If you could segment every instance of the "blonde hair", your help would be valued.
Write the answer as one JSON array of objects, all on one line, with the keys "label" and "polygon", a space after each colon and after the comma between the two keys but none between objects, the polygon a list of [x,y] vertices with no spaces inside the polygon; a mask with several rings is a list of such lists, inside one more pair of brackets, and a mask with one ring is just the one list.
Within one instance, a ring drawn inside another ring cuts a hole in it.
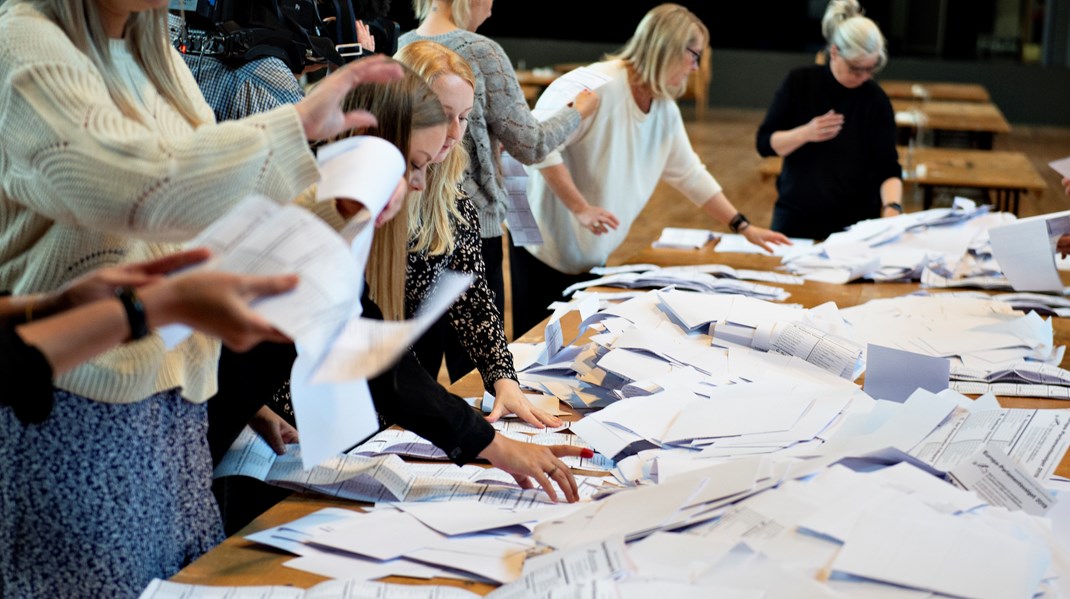
[{"label": "blonde hair", "polygon": [[650,86],[656,98],[678,98],[686,90],[686,81],[677,87],[670,87],[668,80],[672,66],[680,61],[682,56],[691,44],[700,43],[704,48],[709,42],[709,30],[696,15],[686,8],[677,4],[667,3],[651,9],[639,23],[632,37],[618,53],[606,56],[607,60],[617,59],[624,61],[639,84]]},{"label": "blonde hair", "polygon": [[[450,4],[450,15],[451,19],[455,25],[463,29],[467,29],[472,14],[471,7],[471,0],[442,0]],[[412,4],[415,15],[422,23],[430,14],[435,0],[413,0]]]},{"label": "blonde hair", "polygon": [[[404,72],[401,79],[382,84],[370,83],[360,84],[349,93],[344,102],[345,110],[364,109],[376,116],[378,125],[359,133],[377,136],[396,145],[408,163],[411,136],[414,131],[447,124],[446,115],[435,93],[423,79],[408,67],[401,65]],[[408,210],[401,210],[397,216],[376,230],[366,271],[366,278],[371,298],[382,310],[385,318],[395,320],[404,318],[405,288],[405,275],[407,268],[408,224]],[[358,132],[354,131],[344,135],[348,136]]]},{"label": "blonde hair", "polygon": [[822,22],[822,33],[830,46],[835,46],[842,57],[849,61],[876,55],[879,59],[874,69],[879,70],[886,65],[888,58],[885,39],[876,23],[864,16],[864,12],[857,0],[831,0],[827,6]]},{"label": "blonde hair", "polygon": [[[459,191],[459,185],[469,164],[469,156],[461,142],[451,148],[442,163],[428,165],[426,184],[424,191],[411,193],[405,202],[408,220],[409,252],[414,253],[425,253],[432,256],[452,253],[456,246],[453,222],[457,222],[464,226],[470,225],[460,212],[456,201]],[[429,41],[417,41],[404,46],[395,55],[396,59],[410,67],[431,86],[440,76],[453,75],[459,77],[475,89],[476,79],[469,63],[453,51],[441,44]]]},{"label": "blonde hair", "polygon": [[[88,57],[99,70],[111,98],[126,117],[143,123],[142,113],[137,108],[137,103],[116,71],[109,48],[109,39],[103,28],[103,21],[96,1],[85,0],[6,0],[6,8],[22,3],[31,4],[63,30],[74,46]],[[204,124],[193,102],[180,82],[168,41],[167,8],[159,8],[132,13],[125,29],[125,39],[135,61],[161,96],[193,127]]]}]

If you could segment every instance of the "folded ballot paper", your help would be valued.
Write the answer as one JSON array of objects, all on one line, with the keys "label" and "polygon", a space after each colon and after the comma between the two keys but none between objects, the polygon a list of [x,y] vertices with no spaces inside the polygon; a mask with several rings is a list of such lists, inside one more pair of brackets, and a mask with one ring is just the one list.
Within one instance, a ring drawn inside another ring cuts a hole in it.
[{"label": "folded ballot paper", "polygon": [[658,239],[652,243],[652,247],[657,248],[686,249],[699,249],[703,247],[710,241],[718,237],[713,231],[702,229],[681,228],[671,227],[664,227]]}]

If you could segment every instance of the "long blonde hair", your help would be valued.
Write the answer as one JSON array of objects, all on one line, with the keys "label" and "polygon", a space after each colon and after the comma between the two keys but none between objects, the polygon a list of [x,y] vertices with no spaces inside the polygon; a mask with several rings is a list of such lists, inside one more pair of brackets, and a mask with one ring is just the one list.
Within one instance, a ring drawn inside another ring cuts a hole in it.
[{"label": "long blonde hair", "polygon": [[[412,192],[406,200],[406,209],[408,220],[409,252],[414,253],[425,253],[433,256],[453,253],[456,245],[453,221],[465,226],[470,225],[460,212],[456,202],[459,191],[459,185],[469,164],[469,156],[462,143],[457,143],[449,151],[442,163],[429,165],[425,189],[421,192]],[[456,75],[475,89],[475,76],[468,62],[447,47],[432,41],[419,41],[406,45],[397,52],[395,58],[410,67],[431,86],[439,76]]]},{"label": "long blonde hair", "polygon": [[[128,118],[142,122],[143,118],[132,95],[120,78],[115,68],[109,48],[109,39],[103,28],[103,21],[96,0],[6,0],[2,11],[18,4],[30,4],[61,28],[75,47],[89,57],[100,72],[112,100]],[[171,56],[167,24],[167,8],[159,8],[132,13],[125,29],[125,40],[136,62],[161,96],[193,127],[204,124],[190,98],[181,84]]]},{"label": "long blonde hair", "polygon": [[639,23],[632,37],[618,53],[606,56],[607,60],[620,59],[630,67],[630,72],[638,79],[637,83],[650,86],[656,98],[678,98],[686,90],[686,82],[675,88],[669,86],[668,80],[672,65],[678,62],[690,44],[700,43],[705,48],[709,41],[709,30],[696,15],[686,8],[677,4],[667,3],[651,9]]},{"label": "long blonde hair", "polygon": [[[377,126],[359,133],[377,136],[396,145],[408,162],[410,141],[413,131],[446,124],[446,115],[435,93],[425,81],[411,69],[402,65],[404,74],[401,79],[382,84],[364,83],[359,85],[347,95],[344,106],[347,111],[359,108],[369,111],[377,118]],[[386,319],[398,320],[404,317],[405,293],[405,276],[407,268],[408,224],[408,210],[401,210],[396,217],[379,228],[375,233],[366,272],[366,278],[371,298],[380,307]]]}]

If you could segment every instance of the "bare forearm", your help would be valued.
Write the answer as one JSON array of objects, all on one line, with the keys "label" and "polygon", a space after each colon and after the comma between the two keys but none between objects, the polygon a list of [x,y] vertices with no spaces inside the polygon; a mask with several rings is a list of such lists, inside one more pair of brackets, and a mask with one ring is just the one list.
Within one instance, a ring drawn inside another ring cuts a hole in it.
[{"label": "bare forearm", "polygon": [[806,129],[807,125],[803,125],[789,130],[774,132],[770,137],[770,144],[774,151],[780,156],[787,156],[803,145],[808,142],[806,135]]},{"label": "bare forearm", "polygon": [[[46,358],[52,366],[55,374],[60,374],[127,340],[131,334],[125,310],[118,299],[105,299],[71,309],[53,316],[18,326],[16,330],[20,337],[29,345],[35,346]],[[173,299],[168,289],[145,290],[141,298],[145,311],[149,329],[173,322],[172,309]]]},{"label": "bare forearm", "polygon": [[578,213],[587,208],[589,204],[577,187],[567,168],[564,164],[560,164],[543,168],[539,171],[556,197],[573,213]]},{"label": "bare forearm", "polygon": [[723,192],[719,192],[708,200],[702,207],[703,211],[717,222],[727,226],[738,212]]},{"label": "bare forearm", "polygon": [[902,179],[896,177],[891,177],[882,183],[880,189],[880,193],[882,204],[886,205],[891,204],[901,204],[903,189]]}]

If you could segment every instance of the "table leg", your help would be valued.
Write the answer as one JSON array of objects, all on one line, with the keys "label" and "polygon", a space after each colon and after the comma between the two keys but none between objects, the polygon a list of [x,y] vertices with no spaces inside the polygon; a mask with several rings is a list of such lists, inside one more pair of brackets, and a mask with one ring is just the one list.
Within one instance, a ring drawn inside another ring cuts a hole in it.
[{"label": "table leg", "polygon": [[931,185],[922,185],[923,193],[923,209],[928,210],[932,207],[934,196],[934,187]]}]

